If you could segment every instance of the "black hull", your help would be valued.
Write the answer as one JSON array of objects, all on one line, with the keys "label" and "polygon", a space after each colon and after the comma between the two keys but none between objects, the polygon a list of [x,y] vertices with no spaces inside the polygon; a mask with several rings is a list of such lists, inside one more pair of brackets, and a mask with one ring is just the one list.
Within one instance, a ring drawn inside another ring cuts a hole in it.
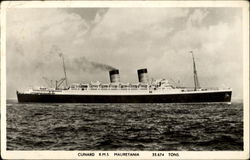
[{"label": "black hull", "polygon": [[227,91],[221,92],[222,91],[218,92],[195,93],[176,94],[153,95],[73,95],[39,94],[29,94],[21,93],[17,92],[18,103],[19,102],[27,102],[48,103],[218,103],[216,102],[223,103],[230,103],[231,101],[231,96],[232,92],[231,91]]}]

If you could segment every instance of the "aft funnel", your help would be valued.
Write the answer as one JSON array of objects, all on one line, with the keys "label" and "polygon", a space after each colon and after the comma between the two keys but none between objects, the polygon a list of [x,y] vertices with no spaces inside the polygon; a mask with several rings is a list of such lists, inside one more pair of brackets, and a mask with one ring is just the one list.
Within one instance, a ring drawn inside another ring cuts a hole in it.
[{"label": "aft funnel", "polygon": [[147,83],[148,82],[148,78],[147,69],[145,68],[143,69],[141,69],[137,70],[139,82],[142,83]]},{"label": "aft funnel", "polygon": [[110,80],[111,83],[116,83],[120,82],[120,79],[119,70],[111,70],[110,72],[109,70]]}]

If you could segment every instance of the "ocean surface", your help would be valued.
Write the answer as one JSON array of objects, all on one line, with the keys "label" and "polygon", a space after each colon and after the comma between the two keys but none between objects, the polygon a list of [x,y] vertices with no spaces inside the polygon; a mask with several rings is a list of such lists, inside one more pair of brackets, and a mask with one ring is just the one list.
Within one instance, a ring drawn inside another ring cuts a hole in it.
[{"label": "ocean surface", "polygon": [[159,104],[46,104],[34,103],[20,104],[16,102],[7,102],[7,150],[130,150],[173,151],[206,151],[239,150],[243,150],[243,104],[239,103],[210,105]]}]

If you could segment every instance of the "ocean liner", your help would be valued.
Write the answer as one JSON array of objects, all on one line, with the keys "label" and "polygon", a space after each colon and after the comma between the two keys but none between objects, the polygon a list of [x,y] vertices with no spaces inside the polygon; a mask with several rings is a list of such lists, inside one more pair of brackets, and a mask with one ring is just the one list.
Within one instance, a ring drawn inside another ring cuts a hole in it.
[{"label": "ocean liner", "polygon": [[[193,61],[194,86],[193,88],[187,87],[181,87],[170,84],[168,80],[164,79],[153,80],[149,81],[147,70],[146,68],[137,70],[138,77],[139,81],[138,83],[122,83],[120,80],[119,70],[116,69],[109,71],[110,79],[110,83],[102,83],[98,81],[89,83],[85,83],[73,84],[68,87],[68,82],[66,74],[66,70],[63,56],[61,55],[63,62],[64,76],[65,77],[55,83],[55,87],[45,88],[47,87],[42,87],[34,89],[30,89],[26,91],[22,92],[17,91],[17,97],[19,103],[25,102],[50,103],[226,103],[230,104],[231,100],[232,90],[229,88],[202,88],[199,84],[193,52],[191,52]],[[64,87],[62,87],[62,83],[66,83]]]}]

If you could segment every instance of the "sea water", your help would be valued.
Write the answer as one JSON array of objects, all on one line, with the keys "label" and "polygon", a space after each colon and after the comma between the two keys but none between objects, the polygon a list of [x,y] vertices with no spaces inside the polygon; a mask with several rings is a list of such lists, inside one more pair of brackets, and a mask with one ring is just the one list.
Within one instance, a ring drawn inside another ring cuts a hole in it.
[{"label": "sea water", "polygon": [[168,151],[171,150],[182,151],[243,150],[243,103],[232,103],[231,105],[223,104],[198,104],[194,105],[182,104],[55,104],[27,103],[7,102],[7,150],[134,150]]}]

